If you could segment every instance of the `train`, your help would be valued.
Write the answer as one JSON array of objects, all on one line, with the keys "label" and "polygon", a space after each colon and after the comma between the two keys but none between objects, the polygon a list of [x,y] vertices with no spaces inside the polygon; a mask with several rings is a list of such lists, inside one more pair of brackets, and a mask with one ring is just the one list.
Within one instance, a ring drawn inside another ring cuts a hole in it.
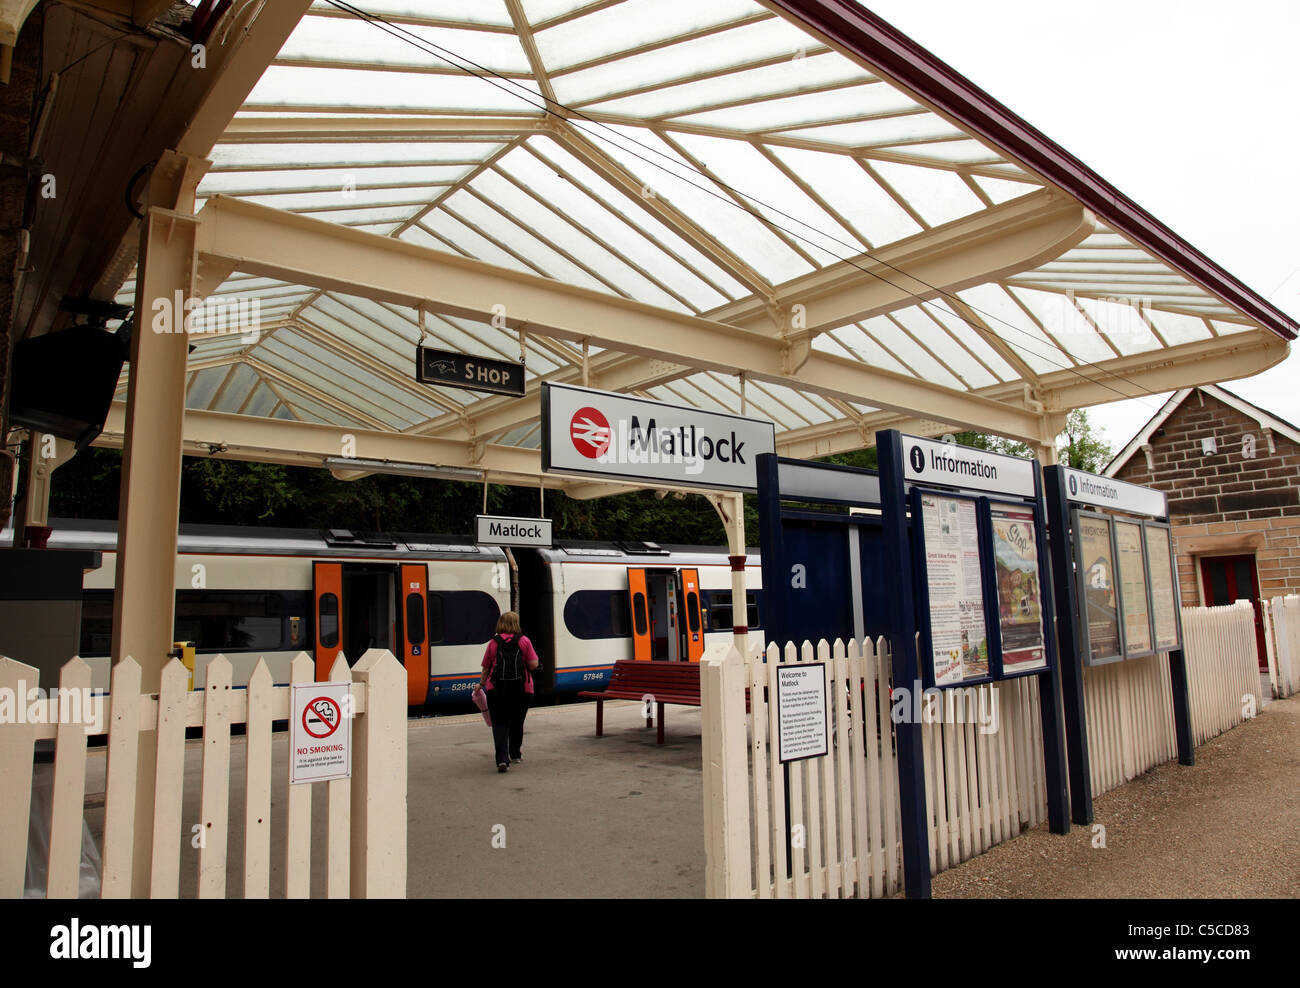
[{"label": "train", "polygon": [[[259,658],[264,658],[276,683],[289,683],[290,660],[304,652],[315,659],[316,679],[324,680],[340,653],[353,664],[370,648],[389,649],[407,669],[409,707],[436,707],[467,701],[479,678],[482,655],[500,614],[516,600],[523,628],[542,658],[534,683],[540,698],[603,688],[617,660],[698,661],[711,644],[730,643],[736,623],[762,636],[761,564],[755,549],[746,564],[747,614],[734,621],[729,558],[725,548],[634,542],[557,541],[550,549],[477,545],[472,538],[418,534],[186,525],[180,527],[176,563],[175,641],[195,645],[194,687],[202,688],[206,666],[219,653],[232,663],[235,686],[245,685]],[[80,656],[92,667],[92,687],[108,688],[117,541],[115,522],[53,519],[49,547],[101,551],[102,565],[86,574],[83,588]]]}]

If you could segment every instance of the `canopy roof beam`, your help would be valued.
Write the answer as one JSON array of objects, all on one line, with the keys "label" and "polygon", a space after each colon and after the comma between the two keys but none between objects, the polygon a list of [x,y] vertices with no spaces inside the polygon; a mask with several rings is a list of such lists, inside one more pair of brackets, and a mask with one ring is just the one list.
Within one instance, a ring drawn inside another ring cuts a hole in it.
[{"label": "canopy roof beam", "polygon": [[[244,461],[325,468],[325,461],[342,459],[343,438],[348,437],[359,461],[386,460],[396,464],[483,471],[486,482],[536,486],[540,483],[552,489],[581,488],[589,482],[542,473],[539,451],[508,446],[435,439],[385,431],[190,409],[184,415],[183,453]],[[118,400],[111,405],[102,432],[92,445],[103,448],[122,448],[127,406]],[[667,484],[601,484],[601,493],[621,493],[642,489],[677,489]],[[373,471],[359,470],[356,477]]]},{"label": "canopy roof beam", "polygon": [[[1041,377],[1034,394],[1043,401],[1045,415],[1057,416],[1077,408],[1174,390],[1174,382],[1196,380],[1207,383],[1254,376],[1286,358],[1290,346],[1269,331],[1259,329],[1220,339],[1178,345],[1165,350],[1151,351],[1107,363],[1106,368],[1094,367],[1056,371]],[[802,458],[820,457],[873,445],[876,430],[897,429],[908,433],[935,435],[963,429],[963,425],[940,416],[923,418],[879,411],[863,417],[858,423],[838,421],[782,433],[776,444],[781,455]],[[1026,387],[1022,381],[981,389],[981,395],[1006,401]]]},{"label": "canopy roof beam", "polygon": [[747,377],[908,413],[939,414],[975,428],[1018,438],[1037,439],[1036,417],[1019,405],[1006,404],[807,348],[797,351],[781,338],[659,308],[265,207],[217,196],[208,201],[199,217],[199,253],[244,271],[416,308],[422,304],[446,313],[488,321],[504,307],[509,326],[579,343],[585,339],[601,347],[728,373],[744,372]]}]

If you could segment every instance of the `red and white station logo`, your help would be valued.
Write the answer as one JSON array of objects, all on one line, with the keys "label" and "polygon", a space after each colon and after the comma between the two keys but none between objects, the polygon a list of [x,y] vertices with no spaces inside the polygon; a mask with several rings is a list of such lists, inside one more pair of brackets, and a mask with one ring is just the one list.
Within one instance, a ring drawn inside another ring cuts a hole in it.
[{"label": "red and white station logo", "polygon": [[605,415],[595,408],[588,406],[579,409],[571,418],[570,429],[571,440],[577,452],[590,459],[596,459],[608,450],[612,437],[610,425]]}]

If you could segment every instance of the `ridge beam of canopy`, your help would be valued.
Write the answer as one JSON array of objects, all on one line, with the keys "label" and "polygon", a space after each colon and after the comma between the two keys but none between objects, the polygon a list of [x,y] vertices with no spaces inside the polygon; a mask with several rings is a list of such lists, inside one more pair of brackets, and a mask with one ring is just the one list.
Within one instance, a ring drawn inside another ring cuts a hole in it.
[{"label": "ridge beam of canopy", "polygon": [[[355,445],[355,457],[366,467],[351,473],[350,479],[376,472],[369,464],[378,459],[398,464],[483,471],[483,482],[565,489],[571,486],[586,487],[585,481],[542,472],[538,449],[430,438],[386,431],[192,409],[185,410],[183,440],[186,455],[304,467],[323,468],[326,460],[343,460],[341,439],[348,436]],[[125,444],[126,402],[112,402],[102,432],[92,445],[118,450]],[[671,485],[640,482],[602,484],[605,495],[645,489],[681,490]],[[691,489],[693,493],[712,493],[706,490]]]},{"label": "ridge beam of canopy", "polygon": [[[488,321],[504,306],[509,327],[579,343],[585,341],[609,349],[767,381],[849,401],[868,401],[876,407],[954,421],[969,427],[1036,443],[1042,427],[1036,412],[865,365],[858,361],[819,352],[772,332],[766,334],[664,309],[223,196],[215,196],[198,215],[198,262],[416,308],[423,304],[439,312]],[[1047,226],[1061,233],[1060,251],[1066,250],[1092,229],[1093,217],[1083,207],[1044,205]],[[971,261],[1003,271],[1014,264],[1008,243],[987,237]],[[1039,233],[1027,264],[1049,250]],[[1018,226],[1011,240],[1023,248],[1024,226]],[[859,285],[840,286],[856,297]]]}]

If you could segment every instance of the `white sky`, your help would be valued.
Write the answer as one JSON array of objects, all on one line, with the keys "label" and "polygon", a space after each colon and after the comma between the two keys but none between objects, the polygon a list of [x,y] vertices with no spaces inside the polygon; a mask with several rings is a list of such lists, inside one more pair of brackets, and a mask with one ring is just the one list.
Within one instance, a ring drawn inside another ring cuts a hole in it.
[{"label": "white sky", "polygon": [[[1244,283],[1295,318],[1300,318],[1300,187],[1300,128],[1297,123],[1300,89],[1295,50],[1300,40],[1300,1],[1291,0],[1103,0],[1069,4],[1056,0],[860,0],[864,5],[941,58],[1073,154]],[[1283,419],[1300,425],[1300,344],[1294,343],[1291,357],[1263,374],[1223,385]],[[1094,407],[1089,413],[1118,451],[1163,404],[1164,395]]]}]

